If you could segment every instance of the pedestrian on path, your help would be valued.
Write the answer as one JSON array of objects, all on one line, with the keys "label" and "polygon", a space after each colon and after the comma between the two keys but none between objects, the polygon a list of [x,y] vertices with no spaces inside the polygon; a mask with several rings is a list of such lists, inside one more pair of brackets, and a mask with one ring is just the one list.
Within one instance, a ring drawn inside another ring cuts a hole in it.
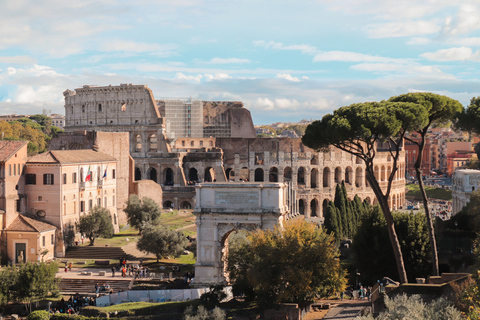
[{"label": "pedestrian on path", "polygon": [[112,277],[115,277],[115,267],[112,267],[111,272],[112,270]]}]

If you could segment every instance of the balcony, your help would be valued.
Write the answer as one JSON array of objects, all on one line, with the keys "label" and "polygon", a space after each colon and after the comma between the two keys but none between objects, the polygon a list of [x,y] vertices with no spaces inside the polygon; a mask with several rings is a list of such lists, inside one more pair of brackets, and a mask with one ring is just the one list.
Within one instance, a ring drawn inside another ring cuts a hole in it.
[{"label": "balcony", "polygon": [[98,180],[97,183],[97,188],[99,189],[103,187],[103,180]]},{"label": "balcony", "polygon": [[79,182],[79,187],[81,190],[85,190],[85,184],[87,183],[83,182]]}]

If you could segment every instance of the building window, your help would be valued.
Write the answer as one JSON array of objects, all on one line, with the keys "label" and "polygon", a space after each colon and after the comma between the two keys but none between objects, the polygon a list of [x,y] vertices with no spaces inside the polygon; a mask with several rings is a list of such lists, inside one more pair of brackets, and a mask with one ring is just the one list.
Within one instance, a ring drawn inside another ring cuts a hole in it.
[{"label": "building window", "polygon": [[21,175],[20,164],[17,164],[17,167],[18,175]]},{"label": "building window", "polygon": [[193,148],[194,144],[194,141],[191,141],[191,145]]},{"label": "building window", "polygon": [[89,209],[90,211],[93,207],[93,202],[91,198],[89,201]]},{"label": "building window", "polygon": [[54,236],[55,235],[51,234],[51,245],[55,244],[54,243]]},{"label": "building window", "polygon": [[54,175],[52,174],[44,174],[43,177],[43,184],[46,185],[53,185],[54,183]]},{"label": "building window", "polygon": [[26,184],[29,185],[36,185],[36,174],[26,174]]},{"label": "building window", "polygon": [[200,141],[200,146],[203,146],[203,141]]},{"label": "building window", "polygon": [[67,184],[67,174],[64,173],[63,176],[63,184]]},{"label": "building window", "polygon": [[14,177],[17,173],[16,166],[14,163],[13,167],[14,171],[14,175],[13,173]]},{"label": "building window", "polygon": [[182,141],[182,145],[184,148],[185,145],[185,141],[183,139]]},{"label": "building window", "polygon": [[44,236],[42,236],[42,246],[45,247],[46,245],[46,237]]},{"label": "building window", "polygon": [[80,201],[80,212],[85,212],[85,202],[84,201]]},{"label": "building window", "polygon": [[38,198],[38,201],[43,201],[43,197],[42,196],[38,196],[37,200]]},{"label": "building window", "polygon": [[101,198],[98,198],[97,201],[98,206],[101,206]]},{"label": "building window", "polygon": [[12,168],[10,163],[9,165],[9,176],[13,175],[12,174]]},{"label": "building window", "polygon": [[19,212],[21,211],[21,204],[20,200],[15,200],[16,207],[16,211]]},{"label": "building window", "polygon": [[114,168],[112,171],[112,179],[115,179],[115,175],[116,173]]},{"label": "building window", "polygon": [[72,174],[72,183],[77,183],[77,173],[76,172]]},{"label": "building window", "polygon": [[124,112],[126,111],[126,105],[124,102],[121,107],[121,111]]},{"label": "building window", "polygon": [[100,103],[98,106],[98,111],[101,112],[102,112],[102,106]]}]

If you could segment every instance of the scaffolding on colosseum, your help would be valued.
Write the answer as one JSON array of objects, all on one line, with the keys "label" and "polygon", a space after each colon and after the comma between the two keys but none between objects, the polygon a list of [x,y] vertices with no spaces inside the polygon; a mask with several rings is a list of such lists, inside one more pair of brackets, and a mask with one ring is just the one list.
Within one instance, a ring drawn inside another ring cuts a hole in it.
[{"label": "scaffolding on colosseum", "polygon": [[186,137],[203,137],[203,104],[201,100],[189,98],[167,98],[162,100],[164,101],[165,107],[166,133],[169,138]]},{"label": "scaffolding on colosseum", "polygon": [[226,113],[219,114],[215,117],[211,117],[209,123],[204,125],[203,133],[205,137],[231,137],[231,124]]}]

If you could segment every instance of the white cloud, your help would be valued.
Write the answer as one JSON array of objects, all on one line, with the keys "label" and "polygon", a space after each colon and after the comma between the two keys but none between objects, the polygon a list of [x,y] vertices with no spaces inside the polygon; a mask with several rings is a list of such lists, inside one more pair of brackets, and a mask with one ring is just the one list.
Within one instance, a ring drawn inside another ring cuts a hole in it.
[{"label": "white cloud", "polygon": [[34,64],[37,62],[35,58],[28,56],[0,56],[0,63],[9,64]]},{"label": "white cloud", "polygon": [[299,51],[305,54],[314,54],[319,51],[313,46],[307,44],[293,45],[284,45],[283,43],[271,41],[267,42],[262,40],[258,40],[253,42],[255,46],[263,47],[267,49],[290,51]]},{"label": "white cloud", "polygon": [[176,73],[177,79],[184,80],[199,82],[200,82],[203,77],[203,76],[199,74],[200,75],[192,76],[188,76],[182,73]]},{"label": "white cloud", "polygon": [[277,74],[277,78],[289,80],[288,81],[296,82],[300,82],[300,81],[297,77],[293,77],[292,75],[285,73],[281,74]]},{"label": "white cloud", "polygon": [[212,74],[205,74],[205,79],[206,77],[207,81],[220,80],[230,79],[232,77],[227,74],[223,73],[219,73],[214,75]]},{"label": "white cloud", "polygon": [[273,101],[268,98],[258,98],[256,101],[256,105],[260,107],[265,110],[269,111],[270,110],[274,110],[275,105]]},{"label": "white cloud", "polygon": [[479,52],[473,53],[472,49],[468,47],[454,47],[456,48],[442,49],[435,52],[431,52],[422,54],[421,56],[429,60],[438,61],[466,61],[468,60],[479,61]]},{"label": "white cloud", "polygon": [[275,106],[279,109],[287,110],[291,110],[294,111],[299,109],[300,103],[296,99],[278,98],[276,99],[275,100]]},{"label": "white cloud", "polygon": [[476,30],[480,30],[480,8],[478,7],[478,3],[474,4],[468,4],[468,3],[460,6],[459,10],[454,18],[450,16],[446,18],[442,29],[442,35],[446,37],[453,37],[469,33]]},{"label": "white cloud", "polygon": [[327,51],[316,54],[313,60],[315,62],[338,61],[347,62],[390,62],[407,61],[403,60],[370,55],[355,52],[337,51]]},{"label": "white cloud", "polygon": [[221,58],[215,57],[208,62],[211,64],[238,64],[249,63],[252,61],[248,59],[234,58]]},{"label": "white cloud", "polygon": [[371,24],[367,26],[367,32],[370,37],[375,38],[381,38],[404,37],[426,35],[438,33],[441,29],[440,25],[435,21],[394,21],[394,22],[375,24]]}]

